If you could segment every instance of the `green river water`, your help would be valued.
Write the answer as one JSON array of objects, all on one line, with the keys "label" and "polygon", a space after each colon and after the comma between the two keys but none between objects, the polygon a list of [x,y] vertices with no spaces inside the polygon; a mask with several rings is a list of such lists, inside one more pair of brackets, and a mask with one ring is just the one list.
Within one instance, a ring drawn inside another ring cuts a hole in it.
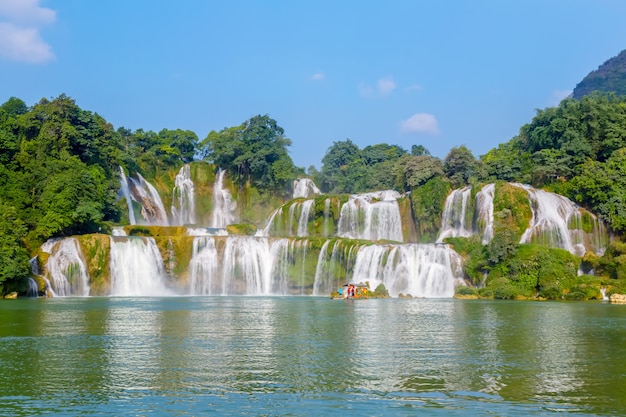
[{"label": "green river water", "polygon": [[626,306],[597,302],[544,302],[411,299],[335,300],[319,297],[174,297],[140,298],[88,297],[82,298],[24,299],[0,301],[0,416],[60,415],[65,416],[334,415],[378,416],[399,415],[467,416],[586,415],[626,415]]}]

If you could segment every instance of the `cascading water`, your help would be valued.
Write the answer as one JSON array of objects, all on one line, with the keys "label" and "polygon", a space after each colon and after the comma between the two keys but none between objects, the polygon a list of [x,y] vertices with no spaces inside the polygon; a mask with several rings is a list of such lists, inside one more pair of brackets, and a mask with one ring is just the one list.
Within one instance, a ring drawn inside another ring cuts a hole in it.
[{"label": "cascading water", "polygon": [[582,227],[580,208],[568,199],[560,195],[540,190],[524,184],[512,184],[527,191],[531,202],[532,216],[529,227],[521,237],[520,243],[538,243],[546,246],[563,248],[578,256],[583,256],[586,251],[581,233]]},{"label": "cascading water", "polygon": [[129,221],[131,225],[135,225],[136,221],[132,203],[132,200],[128,180],[125,174],[123,167],[120,166],[120,177],[121,191],[126,201],[128,208]]},{"label": "cascading water", "polygon": [[482,237],[482,244],[485,245],[490,242],[493,237],[494,205],[495,183],[485,185],[476,195],[475,200],[475,228]]},{"label": "cascading water", "polygon": [[114,296],[160,296],[174,294],[166,287],[163,261],[154,238],[132,237],[110,237],[110,244],[111,248],[110,261],[111,283],[110,294]]},{"label": "cascading water", "polygon": [[180,170],[176,176],[175,180],[175,184],[172,195],[172,202],[171,211],[173,224],[176,225],[195,224],[196,220],[195,197],[194,184],[191,178],[191,170],[189,164],[185,164]]},{"label": "cascading water", "polygon": [[406,245],[375,245],[363,246],[358,251],[352,279],[353,283],[368,282],[373,290],[380,284],[384,284],[392,297],[396,297],[401,294],[409,294],[413,296],[430,298],[453,297],[456,285],[461,284],[463,279],[462,262],[460,256],[446,245],[404,244]]},{"label": "cascading water", "polygon": [[[199,236],[194,238],[192,259],[190,265],[190,295],[283,295],[304,293],[303,272],[306,249],[308,244],[307,240],[277,239],[270,242],[268,238],[235,236],[217,238],[210,236]],[[295,284],[289,284],[292,277],[300,271],[300,288]],[[216,239],[221,239],[218,245]]]},{"label": "cascading water", "polygon": [[346,245],[340,240],[335,240],[329,257],[328,247],[331,242],[327,240],[322,247],[319,254],[317,262],[313,291],[313,295],[320,296],[326,296],[331,292],[336,290],[337,280],[348,281],[348,272],[353,268],[356,255],[360,245],[356,244],[352,245]]},{"label": "cascading water", "polygon": [[311,179],[307,178],[300,178],[293,181],[293,199],[300,198],[308,198],[315,195],[321,195],[321,192]]},{"label": "cascading water", "polygon": [[234,212],[236,207],[232,200],[232,196],[229,190],[224,187],[224,178],[226,171],[220,169],[217,174],[215,183],[213,189],[213,214],[211,228],[224,228],[235,221]]},{"label": "cascading water", "polygon": [[400,212],[397,200],[401,195],[394,191],[384,191],[382,192],[354,195],[342,206],[338,226],[338,236],[353,239],[376,240],[389,240],[403,242],[403,236]]},{"label": "cascading water", "polygon": [[89,286],[89,279],[88,275],[78,241],[74,238],[65,238],[65,239],[49,241],[42,246],[42,251],[49,253],[50,255],[46,263],[46,268],[51,288],[56,296],[88,296],[90,291]]},{"label": "cascading water", "polygon": [[142,206],[141,213],[146,225],[166,226],[169,224],[166,211],[160,196],[155,188],[138,173],[137,174],[137,179],[130,178],[130,185],[131,197]]},{"label": "cascading water", "polygon": [[298,222],[298,226],[296,236],[301,237],[306,237],[308,234],[308,224],[311,208],[313,206],[314,200],[306,200],[301,203],[301,208],[299,217]]},{"label": "cascading water", "polygon": [[33,278],[29,277],[28,280],[28,288],[26,296],[29,297],[37,297],[39,292],[37,283]]},{"label": "cascading water", "polygon": [[444,209],[442,215],[442,223],[441,230],[437,239],[438,242],[442,242],[447,237],[470,237],[474,232],[472,224],[472,217],[469,216],[470,211],[469,202],[471,194],[471,187],[465,187],[465,188],[453,190],[446,199]]}]

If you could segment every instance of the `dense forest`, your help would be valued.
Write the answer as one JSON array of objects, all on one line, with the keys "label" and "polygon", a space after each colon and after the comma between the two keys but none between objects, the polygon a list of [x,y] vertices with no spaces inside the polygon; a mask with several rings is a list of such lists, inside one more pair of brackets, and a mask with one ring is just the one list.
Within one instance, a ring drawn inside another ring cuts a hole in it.
[{"label": "dense forest", "polygon": [[579,99],[596,91],[608,93],[614,93],[621,96],[626,95],[626,49],[616,56],[611,58],[598,67],[597,69],[591,72],[576,85],[572,95],[575,98]]},{"label": "dense forest", "polygon": [[[24,291],[30,271],[29,259],[48,238],[110,231],[113,226],[124,222],[124,210],[120,203],[120,168],[151,178],[179,168],[192,160],[206,160],[227,171],[232,181],[242,189],[253,188],[258,199],[289,199],[292,180],[308,175],[327,194],[357,193],[388,189],[410,194],[411,209],[423,241],[433,241],[445,197],[453,188],[497,182],[525,183],[564,195],[595,214],[610,228],[616,238],[604,255],[585,259],[598,274],[610,279],[626,278],[626,245],[618,240],[626,230],[626,98],[611,94],[595,93],[578,99],[568,98],[555,107],[538,110],[532,121],[521,127],[518,135],[477,159],[465,145],[452,148],[444,159],[435,158],[423,145],[413,145],[410,150],[384,143],[360,148],[349,139],[334,142],[324,156],[320,170],[296,167],[287,152],[291,143],[278,123],[267,115],[255,116],[239,125],[211,132],[201,141],[194,132],[180,129],[155,132],[114,127],[97,113],[79,108],[73,99],[64,95],[50,100],[44,99],[30,107],[18,98],[11,98],[0,106],[0,292]],[[496,297],[505,298],[539,288],[538,278],[521,285],[523,272],[531,260],[536,267],[566,263],[561,252],[530,248],[519,244],[519,235],[514,232],[515,213],[503,209],[496,212],[496,236],[487,246],[470,239],[452,238],[447,241],[467,258],[467,274],[471,283],[478,284],[485,271],[492,271]]]}]

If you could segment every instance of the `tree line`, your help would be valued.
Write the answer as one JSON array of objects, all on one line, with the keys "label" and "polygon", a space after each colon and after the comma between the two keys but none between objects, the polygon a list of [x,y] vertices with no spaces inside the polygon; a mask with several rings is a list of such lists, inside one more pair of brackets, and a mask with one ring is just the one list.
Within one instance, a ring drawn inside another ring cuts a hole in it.
[{"label": "tree line", "polygon": [[130,173],[139,172],[148,179],[200,158],[227,170],[241,188],[251,186],[268,195],[288,195],[291,182],[297,177],[310,176],[325,194],[356,193],[384,189],[415,193],[414,215],[424,228],[433,227],[427,220],[435,215],[439,198],[453,188],[502,180],[527,183],[565,195],[598,215],[614,231],[621,234],[626,228],[626,99],[614,95],[596,94],[579,99],[567,98],[555,107],[538,110],[531,122],[521,127],[518,135],[477,159],[465,145],[452,148],[444,159],[435,157],[422,145],[413,145],[410,150],[384,143],[359,148],[350,138],[333,142],[322,159],[320,169],[296,167],[289,155],[290,140],[278,123],[267,115],[257,115],[238,125],[211,132],[201,141],[193,131],[180,129],[155,132],[114,127],[97,113],[82,109],[69,97],[62,95],[51,100],[43,99],[30,107],[14,96],[0,106],[0,294],[11,289],[23,290],[29,273],[28,257],[48,238],[107,230],[121,220],[122,212],[118,203],[120,166]]}]

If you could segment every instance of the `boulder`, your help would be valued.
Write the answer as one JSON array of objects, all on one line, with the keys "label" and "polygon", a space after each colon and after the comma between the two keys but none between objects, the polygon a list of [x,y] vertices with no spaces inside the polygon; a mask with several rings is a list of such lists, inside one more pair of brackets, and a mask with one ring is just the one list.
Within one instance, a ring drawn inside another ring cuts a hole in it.
[{"label": "boulder", "polygon": [[612,303],[622,304],[626,304],[626,295],[624,294],[611,294],[609,297],[609,301]]}]

